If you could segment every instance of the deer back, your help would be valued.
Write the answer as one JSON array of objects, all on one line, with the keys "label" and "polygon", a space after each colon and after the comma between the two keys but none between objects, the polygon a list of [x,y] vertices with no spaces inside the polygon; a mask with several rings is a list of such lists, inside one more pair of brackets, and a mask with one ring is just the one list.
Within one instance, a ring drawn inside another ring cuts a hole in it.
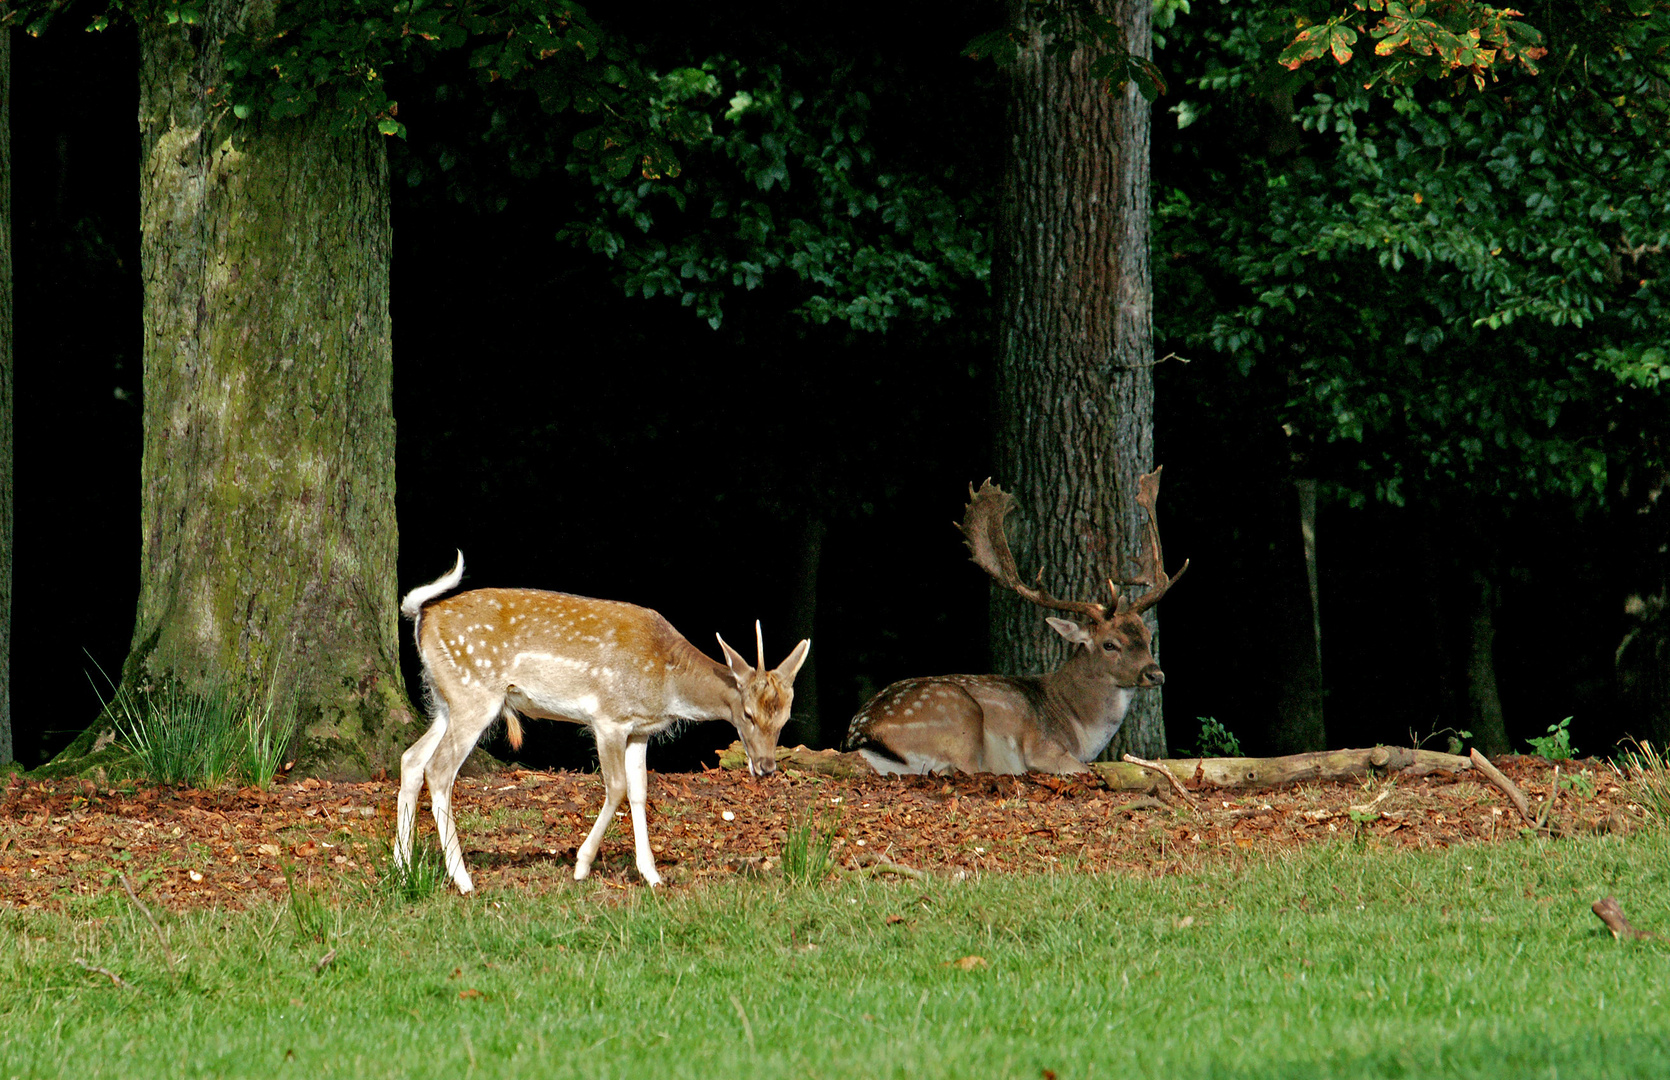
[{"label": "deer back", "polygon": [[449,684],[507,696],[513,708],[526,714],[588,723],[599,718],[731,719],[740,691],[729,669],[698,651],[656,611],[626,603],[527,589],[479,589],[424,606],[418,640],[427,673],[442,690]]}]

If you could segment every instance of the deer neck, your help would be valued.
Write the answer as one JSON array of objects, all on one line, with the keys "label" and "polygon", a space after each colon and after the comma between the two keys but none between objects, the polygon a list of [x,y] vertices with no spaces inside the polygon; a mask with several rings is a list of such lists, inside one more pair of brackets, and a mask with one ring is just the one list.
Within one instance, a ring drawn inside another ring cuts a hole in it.
[{"label": "deer neck", "polygon": [[666,666],[669,711],[680,719],[696,721],[725,720],[734,723],[739,712],[741,697],[727,668],[714,661],[681,637],[668,651]]},{"label": "deer neck", "polygon": [[1134,687],[1122,687],[1086,649],[1076,647],[1067,662],[1054,672],[1042,677],[1041,682],[1050,713],[1078,740],[1075,755],[1079,760],[1088,762],[1100,754],[1111,741],[1118,729],[1136,691]]}]

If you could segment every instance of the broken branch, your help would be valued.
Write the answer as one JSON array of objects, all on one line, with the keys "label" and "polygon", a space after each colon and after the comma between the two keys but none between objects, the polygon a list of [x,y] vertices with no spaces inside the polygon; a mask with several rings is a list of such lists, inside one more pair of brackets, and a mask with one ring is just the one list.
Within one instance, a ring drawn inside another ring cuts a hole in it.
[{"label": "broken branch", "polygon": [[104,976],[110,979],[116,987],[131,990],[137,990],[137,987],[121,978],[118,974],[105,968],[92,965],[79,958],[73,958],[72,962],[86,971]]},{"label": "broken branch", "polygon": [[157,935],[167,959],[171,978],[177,979],[174,955],[160,926],[145,905],[139,899],[126,873],[120,875],[120,879],[131,900],[144,915]]},{"label": "broken branch", "polygon": [[1470,750],[1470,756],[1476,768],[1507,797],[1529,827],[1540,830],[1543,826],[1531,812],[1528,800],[1516,785],[1482,755],[1476,747]]},{"label": "broken branch", "polygon": [[1625,917],[1619,904],[1613,896],[1608,896],[1592,904],[1592,909],[1613,934],[1616,939],[1657,939],[1659,935],[1635,928]]},{"label": "broken branch", "polygon": [[1201,811],[1200,806],[1178,778],[1167,766],[1159,762],[1140,758],[1130,754],[1124,754],[1122,760],[1160,773],[1167,779],[1185,801],[1198,815]]}]

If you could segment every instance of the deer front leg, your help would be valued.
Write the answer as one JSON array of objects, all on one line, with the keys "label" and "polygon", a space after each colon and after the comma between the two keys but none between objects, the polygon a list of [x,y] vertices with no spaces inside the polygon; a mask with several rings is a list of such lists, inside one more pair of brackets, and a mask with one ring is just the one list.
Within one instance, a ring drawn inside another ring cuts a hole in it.
[{"label": "deer front leg", "polygon": [[605,803],[602,811],[576,856],[575,879],[582,880],[589,874],[602,842],[603,837],[622,799],[627,793],[627,772],[625,759],[627,738],[626,729],[595,725],[600,768],[606,789]]},{"label": "deer front leg", "polygon": [[1046,739],[1038,739],[1023,747],[1026,770],[1060,775],[1090,772],[1090,767],[1079,760],[1056,742]]},{"label": "deer front leg", "polygon": [[624,759],[628,794],[635,841],[636,865],[645,881],[652,886],[662,885],[662,879],[656,869],[648,836],[646,808],[647,798],[647,736],[630,737],[625,749]]},{"label": "deer front leg", "polygon": [[438,704],[432,726],[401,756],[401,780],[397,805],[397,835],[394,858],[396,867],[410,866],[418,798],[421,792],[427,766],[448,727],[446,705]]}]

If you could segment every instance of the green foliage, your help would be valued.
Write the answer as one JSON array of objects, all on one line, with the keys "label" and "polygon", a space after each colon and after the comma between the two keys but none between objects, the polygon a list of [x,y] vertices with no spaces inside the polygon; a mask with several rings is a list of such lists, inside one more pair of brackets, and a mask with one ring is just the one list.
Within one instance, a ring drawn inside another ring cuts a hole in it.
[{"label": "green foliage", "polygon": [[1235,159],[1215,152],[1200,176],[1156,194],[1156,282],[1159,330],[1192,350],[1213,349],[1244,373],[1275,364],[1288,390],[1281,416],[1295,455],[1351,498],[1402,502],[1413,487],[1427,496],[1464,486],[1470,498],[1603,498],[1628,469],[1656,468],[1667,400],[1659,391],[1670,320],[1663,293],[1664,244],[1670,241],[1670,133],[1661,81],[1670,73],[1670,5],[1654,0],[1632,15],[1590,5],[1545,7],[1537,19],[1554,51],[1539,76],[1504,71],[1489,92],[1457,95],[1380,79],[1360,56],[1339,69],[1282,75],[1272,54],[1283,8],[1238,4],[1175,36],[1198,73],[1189,80],[1196,94],[1174,109],[1194,140],[1229,139],[1251,110],[1280,109],[1269,120],[1289,156],[1249,146]]},{"label": "green foliage", "polygon": [[126,745],[141,776],[153,783],[216,786],[228,780],[267,787],[279,771],[296,726],[294,701],[270,692],[243,690],[223,681],[211,682],[199,690],[189,690],[173,679],[159,686],[137,689],[117,685],[103,710],[119,743]]},{"label": "green foliage", "polygon": [[1571,745],[1568,728],[1573,717],[1568,716],[1557,723],[1549,726],[1547,730],[1548,734],[1541,737],[1532,737],[1527,740],[1534,753],[1550,761],[1570,760],[1578,751]]},{"label": "green foliage", "polygon": [[1199,717],[1200,732],[1196,745],[1195,754],[1200,757],[1239,757],[1244,755],[1237,737],[1214,717]]},{"label": "green foliage", "polygon": [[[370,123],[385,135],[404,137],[407,132],[389,88],[390,74],[419,67],[446,53],[464,53],[480,84],[515,82],[532,90],[547,115],[571,110],[594,121],[574,137],[575,146],[589,153],[605,173],[619,179],[635,171],[648,178],[678,175],[676,145],[683,136],[678,116],[651,118],[641,106],[657,89],[632,48],[608,34],[580,5],[549,0],[465,0],[457,3],[432,0],[294,0],[268,8],[223,38],[220,58],[228,77],[214,102],[241,120],[281,120],[325,109],[344,129]],[[114,0],[87,28],[102,31],[118,16],[196,25],[206,21],[202,5],[192,0]],[[38,35],[74,0],[27,0],[0,18],[0,26],[18,20]]]},{"label": "green foliage", "polygon": [[832,853],[836,830],[834,821],[816,820],[809,814],[805,819],[791,820],[788,828],[781,859],[782,872],[788,881],[801,885],[817,885],[826,879],[835,869],[835,860]]},{"label": "green foliage", "polygon": [[[1149,103],[1168,91],[1162,71],[1149,58],[1131,53],[1124,28],[1091,0],[1024,0],[1019,6],[1019,24],[981,34],[964,46],[964,54],[974,58],[988,58],[1005,67],[1017,61],[1022,45],[1036,33],[1044,40],[1044,54],[1064,60],[1079,48],[1088,49],[1093,55],[1089,69],[1092,77],[1105,80],[1109,93],[1121,92],[1132,82]],[[1180,0],[1160,0],[1155,6],[1159,11],[1174,12]],[[1186,10],[1188,0],[1181,0],[1181,4]]]},{"label": "green foliage", "polygon": [[983,223],[988,218],[977,196],[957,197],[950,169],[938,176],[920,175],[881,162],[867,136],[872,104],[852,66],[837,67],[810,96],[790,87],[780,66],[750,67],[718,57],[697,68],[676,69],[661,78],[649,108],[652,126],[677,128],[690,167],[680,183],[656,183],[614,172],[603,159],[572,159],[568,171],[590,178],[594,194],[591,208],[560,235],[613,261],[617,279],[628,294],[675,299],[718,328],[727,292],[757,290],[775,276],[796,281],[804,297],[796,311],[813,324],[843,321],[858,330],[880,331],[902,316],[938,322],[953,315],[956,292],[967,285],[987,288],[991,251]]},{"label": "green foliage", "polygon": [[[1587,905],[1614,892],[1636,925],[1660,932],[1670,923],[1670,849],[1656,831],[1637,837],[1512,842],[1419,853],[1343,844],[1179,874],[980,876],[961,882],[848,879],[823,890],[732,879],[664,892],[565,883],[540,896],[513,890],[406,905],[339,903],[327,927],[333,960],[315,937],[293,934],[284,904],[161,915],[180,978],[171,981],[159,937],[120,892],[64,898],[67,911],[0,911],[0,1050],[10,1075],[143,1078],[182,1075],[574,1077],[597,1075],[605,1053],[610,1075],[871,1077],[1100,1076],[1166,1077],[1649,1076],[1661,1074],[1670,1027],[1662,1002],[1670,984],[1662,941],[1614,942]],[[988,966],[963,971],[951,963],[973,954]],[[1560,972],[1560,993],[1548,993],[1549,972]]]},{"label": "green foliage", "polygon": [[[1514,17],[1523,13],[1467,0],[1353,0],[1345,12],[1329,16],[1338,6],[1312,3],[1299,3],[1301,31],[1277,58],[1289,70],[1328,54],[1341,66],[1350,63],[1359,37],[1366,36],[1375,42],[1374,55],[1383,59],[1369,83],[1408,84],[1424,79],[1439,79],[1461,71],[1482,90],[1486,73],[1496,79],[1498,67],[1517,66],[1531,75],[1537,74],[1536,60],[1548,54],[1539,31]],[[1312,21],[1311,14],[1326,21]]]}]

